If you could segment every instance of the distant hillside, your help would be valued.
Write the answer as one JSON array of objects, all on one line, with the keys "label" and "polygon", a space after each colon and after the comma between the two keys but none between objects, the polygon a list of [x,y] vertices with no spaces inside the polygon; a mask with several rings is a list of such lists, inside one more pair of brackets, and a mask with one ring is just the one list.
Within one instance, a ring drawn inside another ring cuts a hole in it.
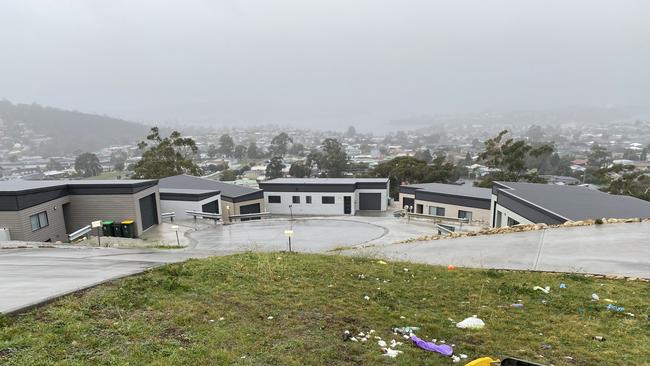
[{"label": "distant hillside", "polygon": [[[33,147],[34,151],[44,155],[53,155],[69,153],[76,151],[94,151],[111,145],[133,143],[144,138],[149,130],[149,126],[110,117],[46,107],[35,104],[14,104],[3,99],[0,103],[0,118],[4,121],[6,133],[13,135],[17,142],[30,144],[30,137],[34,134],[52,138]],[[25,133],[24,130],[32,130],[31,133]]]}]

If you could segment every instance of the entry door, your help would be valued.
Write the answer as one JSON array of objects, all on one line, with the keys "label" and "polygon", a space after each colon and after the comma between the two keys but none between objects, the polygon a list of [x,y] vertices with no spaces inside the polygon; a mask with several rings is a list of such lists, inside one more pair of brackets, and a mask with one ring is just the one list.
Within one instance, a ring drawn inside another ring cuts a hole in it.
[{"label": "entry door", "polygon": [[344,196],[344,214],[351,214],[351,197],[349,196]]}]

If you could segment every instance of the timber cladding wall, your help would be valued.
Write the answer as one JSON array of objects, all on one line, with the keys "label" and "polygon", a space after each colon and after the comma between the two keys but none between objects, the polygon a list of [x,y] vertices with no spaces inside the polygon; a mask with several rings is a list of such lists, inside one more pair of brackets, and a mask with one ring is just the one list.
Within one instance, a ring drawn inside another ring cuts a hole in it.
[{"label": "timber cladding wall", "polygon": [[[133,194],[99,195],[70,195],[70,204],[69,225],[75,230],[89,224],[93,221],[98,220],[111,220],[117,222],[130,219],[136,221],[136,235],[140,236],[143,231],[140,212],[139,199],[152,194],[156,194],[158,202],[159,197],[158,188],[159,187],[155,186]],[[157,207],[158,222],[160,222],[160,207]]]},{"label": "timber cladding wall", "polygon": [[229,219],[229,215],[238,215],[242,214],[240,210],[241,206],[245,206],[253,204],[259,204],[260,212],[264,212],[264,199],[252,199],[247,201],[233,202],[227,199],[222,196],[221,203],[222,220],[226,222],[230,221]]},{"label": "timber cladding wall", "polygon": [[[12,240],[38,241],[67,242],[67,235],[63,208],[62,206],[70,201],[69,196],[65,196],[18,211],[0,211],[0,227],[4,227],[9,229]],[[30,216],[37,214],[44,211],[47,212],[48,222],[47,226],[37,230],[32,231]]]}]

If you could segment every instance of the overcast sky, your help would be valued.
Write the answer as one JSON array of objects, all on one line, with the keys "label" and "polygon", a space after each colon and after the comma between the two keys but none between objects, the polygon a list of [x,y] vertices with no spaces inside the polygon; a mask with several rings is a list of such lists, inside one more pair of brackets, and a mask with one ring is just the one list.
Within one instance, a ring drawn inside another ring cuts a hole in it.
[{"label": "overcast sky", "polygon": [[30,102],[142,121],[178,121],[186,123],[236,124],[283,123],[314,127],[335,127],[356,124],[362,131],[398,118],[454,112],[550,108],[570,106],[650,105],[650,1],[540,0],[489,1],[380,0],[140,1],[64,1],[0,0],[0,98],[26,103]]}]

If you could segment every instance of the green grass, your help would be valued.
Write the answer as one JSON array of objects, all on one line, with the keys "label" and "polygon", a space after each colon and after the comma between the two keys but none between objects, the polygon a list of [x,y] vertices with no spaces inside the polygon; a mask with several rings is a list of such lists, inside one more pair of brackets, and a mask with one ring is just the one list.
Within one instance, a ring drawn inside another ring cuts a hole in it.
[{"label": "green grass", "polygon": [[[466,353],[470,359],[482,356],[502,357],[509,355],[554,365],[646,365],[650,359],[650,285],[644,282],[590,278],[574,275],[458,269],[449,271],[445,268],[407,263],[378,264],[376,260],[338,256],[275,253],[271,254],[244,254],[175,264],[100,286],[81,294],[72,295],[19,316],[0,318],[0,365],[58,365],[187,365],[226,364],[257,365],[359,365],[382,364],[417,365],[453,365],[449,358],[424,351],[395,336],[390,329],[397,326],[420,326],[420,337],[443,339],[455,346],[456,353]],[[355,333],[372,329],[385,340],[401,340],[403,353],[393,360],[382,355],[374,338],[366,343],[343,342],[340,335],[346,329]],[[449,319],[459,321],[476,313],[487,324],[483,330],[459,330]],[[609,312],[604,301],[592,302],[590,297],[595,291],[601,299],[610,298],[637,316]],[[531,289],[535,285],[552,287],[549,295]],[[510,304],[520,300],[526,305],[523,309],[510,308]],[[605,341],[592,340],[597,335],[606,337]],[[559,283],[567,283],[567,289],[558,289]]]}]

